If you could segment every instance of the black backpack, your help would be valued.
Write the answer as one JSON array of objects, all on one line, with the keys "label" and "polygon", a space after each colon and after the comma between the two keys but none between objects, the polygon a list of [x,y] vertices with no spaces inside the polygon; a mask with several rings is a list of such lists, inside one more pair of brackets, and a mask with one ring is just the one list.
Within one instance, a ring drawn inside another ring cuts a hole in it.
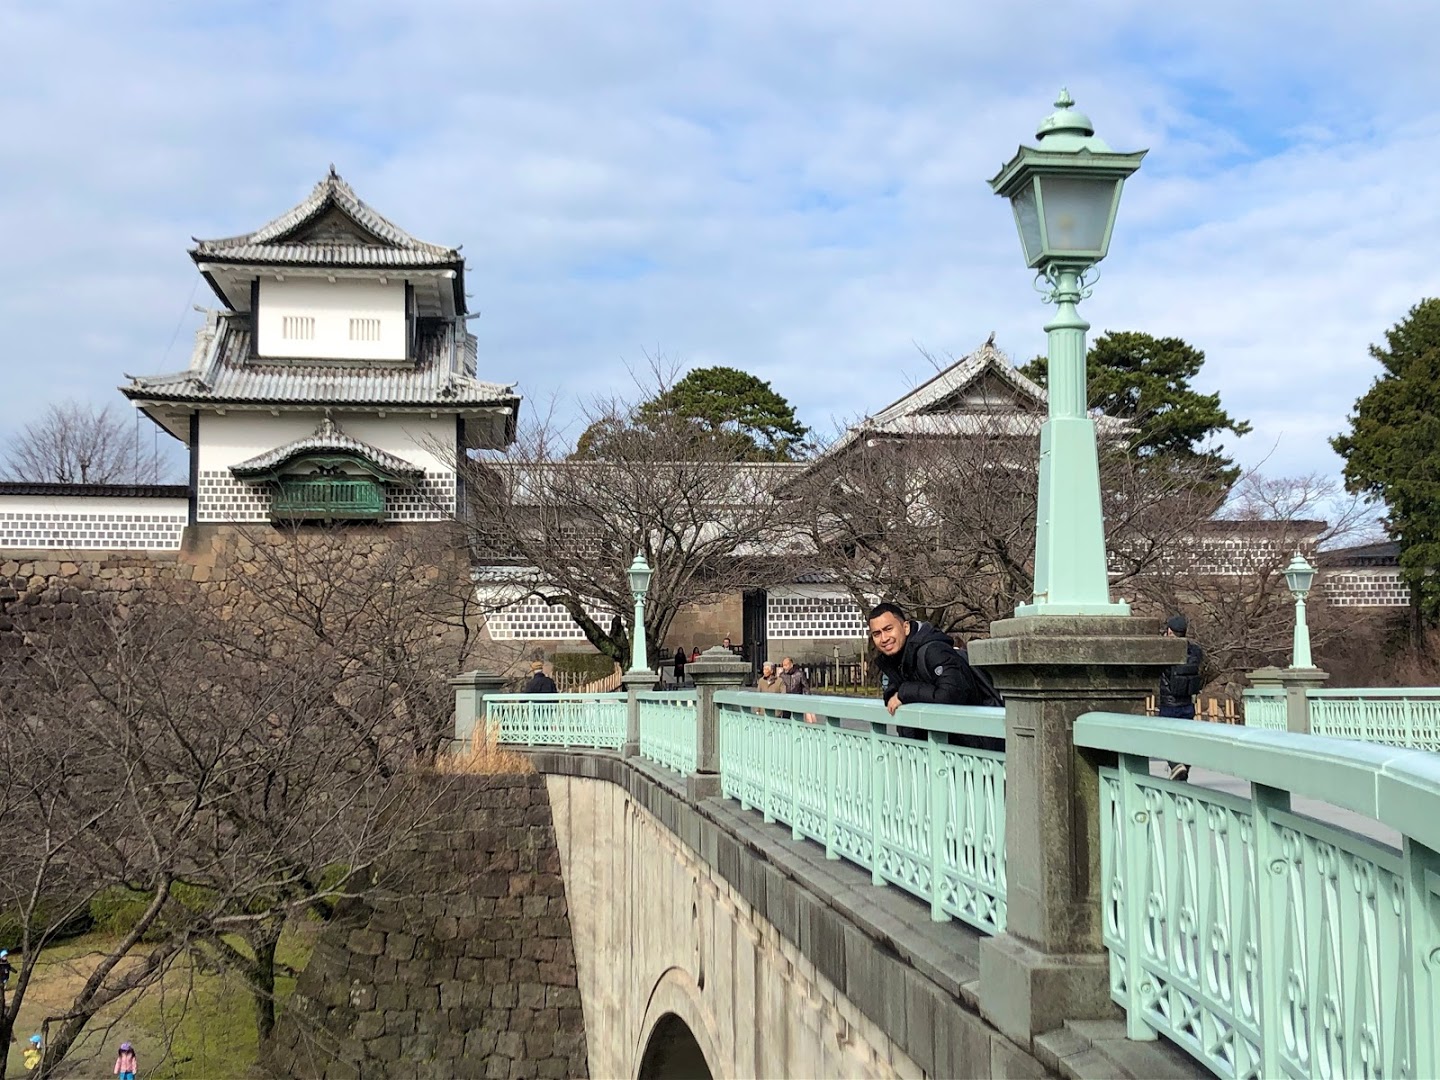
[{"label": "black backpack", "polygon": [[[977,695],[981,699],[974,704],[990,707],[1003,707],[1004,701],[994,684],[989,674],[983,669],[970,665],[967,650],[950,645],[949,648],[960,655],[969,673]],[[936,641],[924,646],[927,655],[932,647],[943,646],[941,642]],[[925,655],[921,655],[922,667],[933,667],[928,662]]]}]

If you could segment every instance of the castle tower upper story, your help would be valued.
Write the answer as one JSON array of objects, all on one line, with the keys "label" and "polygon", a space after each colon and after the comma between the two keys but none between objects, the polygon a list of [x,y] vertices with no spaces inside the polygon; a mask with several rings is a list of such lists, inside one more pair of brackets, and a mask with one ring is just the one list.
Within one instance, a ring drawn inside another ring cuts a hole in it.
[{"label": "castle tower upper story", "polygon": [[468,448],[501,448],[513,440],[520,399],[511,385],[479,380],[475,337],[466,328],[465,264],[458,249],[420,241],[366,205],[332,168],[304,201],[252,232],[218,240],[197,240],[189,254],[223,306],[208,314],[186,371],[135,378],[120,391],[191,450],[191,521],[258,521],[348,517],[387,520],[438,520],[456,512],[456,460]]}]

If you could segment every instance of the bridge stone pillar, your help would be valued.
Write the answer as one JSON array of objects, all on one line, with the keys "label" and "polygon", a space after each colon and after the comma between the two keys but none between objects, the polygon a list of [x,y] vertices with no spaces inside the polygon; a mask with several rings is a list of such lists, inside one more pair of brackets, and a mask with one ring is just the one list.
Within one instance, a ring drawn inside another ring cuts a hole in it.
[{"label": "bridge stone pillar", "polygon": [[643,670],[638,671],[632,670],[624,673],[620,679],[627,692],[627,725],[623,756],[634,757],[639,755],[640,729],[638,693],[653,690],[660,680],[658,672]]},{"label": "bridge stone pillar", "polygon": [[751,669],[748,663],[722,646],[715,646],[701,654],[699,658],[687,665],[687,672],[694,681],[697,691],[697,768],[687,779],[687,793],[692,800],[720,795],[719,720],[714,698],[718,690],[740,688]]},{"label": "bridge stone pillar", "polygon": [[477,669],[459,675],[447,681],[454,690],[456,703],[453,748],[461,749],[472,740],[477,724],[484,716],[483,696],[487,693],[497,693],[503,691],[509,680],[500,674]]},{"label": "bridge stone pillar", "polygon": [[1330,677],[1329,673],[1317,668],[1288,668],[1264,667],[1251,672],[1247,677],[1251,684],[1258,689],[1282,690],[1286,698],[1287,732],[1306,734],[1311,733],[1309,704],[1307,690],[1320,688]]},{"label": "bridge stone pillar", "polygon": [[981,942],[979,999],[982,1015],[1021,1046],[1070,1019],[1107,1019],[1121,1016],[1108,994],[1108,960],[1102,941],[1105,886],[1100,874],[1100,767],[1115,762],[1077,750],[1073,742],[1073,720],[1088,711],[1141,712],[1145,697],[1156,690],[1160,669],[1184,660],[1184,640],[1162,637],[1162,620],[1105,616],[1027,616],[992,623],[991,638],[970,643],[970,662],[987,670],[1006,699],[1006,843],[1008,911],[1006,933]]}]

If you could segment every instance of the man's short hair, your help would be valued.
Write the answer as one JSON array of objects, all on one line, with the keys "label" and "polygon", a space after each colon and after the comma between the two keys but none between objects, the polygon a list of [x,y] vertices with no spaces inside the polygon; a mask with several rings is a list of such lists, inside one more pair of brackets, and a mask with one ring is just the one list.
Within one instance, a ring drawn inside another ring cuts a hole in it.
[{"label": "man's short hair", "polygon": [[1182,614],[1177,614],[1170,617],[1167,621],[1167,626],[1169,630],[1179,637],[1186,637],[1188,629],[1188,619]]},{"label": "man's short hair", "polygon": [[892,602],[882,602],[871,609],[866,618],[867,624],[887,614],[893,615],[903,623],[909,620],[907,615],[900,606]]}]

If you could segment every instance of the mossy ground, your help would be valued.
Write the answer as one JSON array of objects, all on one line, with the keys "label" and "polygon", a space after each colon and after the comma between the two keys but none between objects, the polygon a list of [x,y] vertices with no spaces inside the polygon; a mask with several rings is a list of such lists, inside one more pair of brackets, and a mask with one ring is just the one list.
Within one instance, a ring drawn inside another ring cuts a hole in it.
[{"label": "mossy ground", "polygon": [[[256,1027],[249,994],[238,977],[208,970],[188,959],[175,965],[162,982],[129,1001],[106,1010],[92,1022],[65,1060],[66,1072],[76,1076],[110,1076],[117,1047],[123,1041],[134,1043],[145,1080],[219,1080],[245,1077],[256,1063],[257,1051]],[[22,1008],[5,1080],[27,1076],[20,1057],[26,1041],[45,1015],[62,1010],[110,943],[106,935],[90,934],[43,951]],[[280,940],[277,960],[299,972],[308,960],[321,924],[316,923],[287,931]],[[282,1004],[294,989],[295,978],[281,977],[276,990]]]}]

